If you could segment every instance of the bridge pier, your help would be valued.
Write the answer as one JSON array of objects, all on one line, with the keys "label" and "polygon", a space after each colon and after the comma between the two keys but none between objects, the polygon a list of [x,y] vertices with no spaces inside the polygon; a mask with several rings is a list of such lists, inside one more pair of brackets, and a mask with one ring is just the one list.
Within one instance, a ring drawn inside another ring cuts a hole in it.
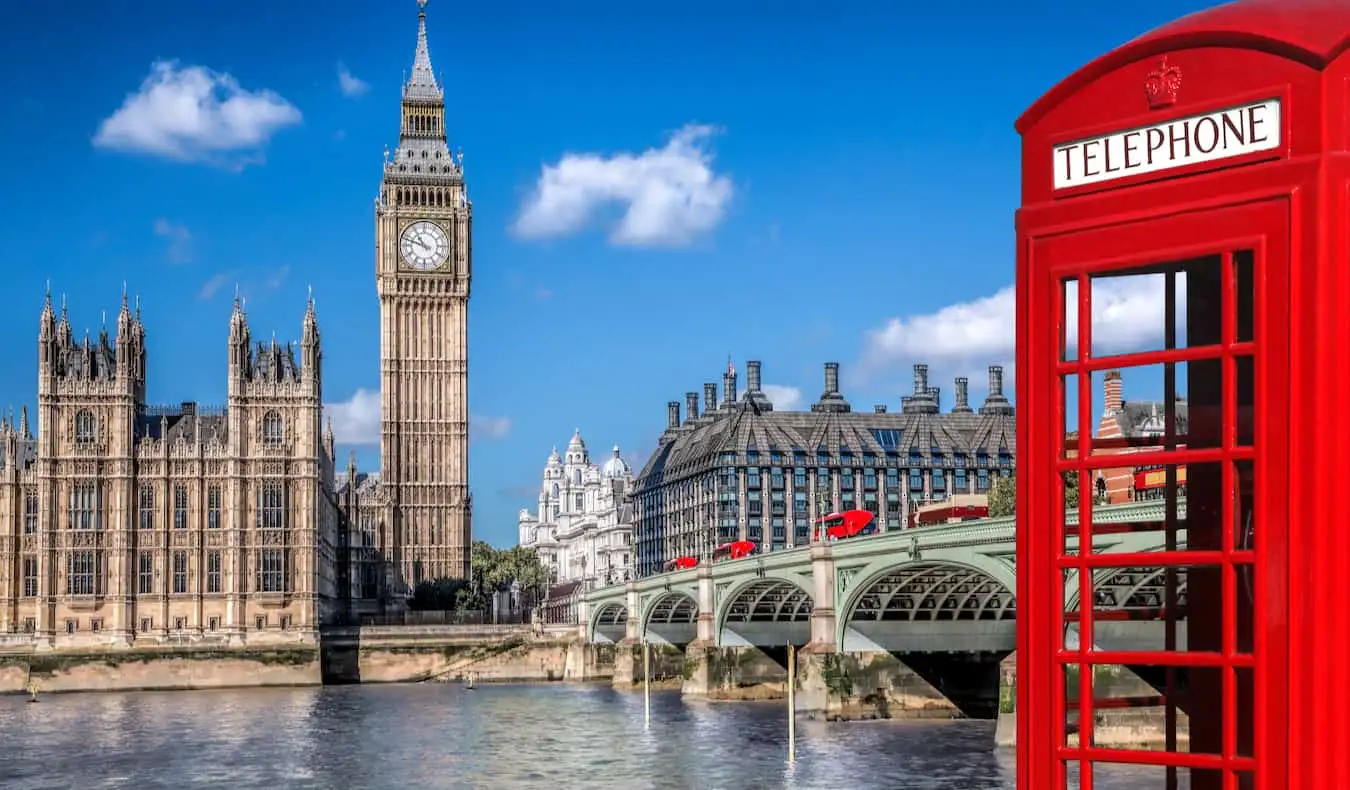
[{"label": "bridge pier", "polygon": [[787,647],[718,646],[701,641],[690,644],[685,653],[682,691],[684,696],[720,700],[756,700],[779,699],[786,697],[786,673]]},{"label": "bridge pier", "polygon": [[[626,639],[615,645],[613,671],[611,682],[613,687],[621,690],[632,689],[641,685],[645,679],[644,674],[643,645],[639,641]],[[651,653],[649,661],[652,683],[665,683],[682,679],[685,665],[685,651],[680,645],[650,643],[648,647]]]}]

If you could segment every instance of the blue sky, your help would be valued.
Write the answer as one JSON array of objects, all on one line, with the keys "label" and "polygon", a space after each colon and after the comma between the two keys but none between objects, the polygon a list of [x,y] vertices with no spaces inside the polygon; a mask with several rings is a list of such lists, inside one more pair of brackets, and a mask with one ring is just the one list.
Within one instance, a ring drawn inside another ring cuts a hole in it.
[{"label": "blue sky", "polygon": [[[639,465],[665,425],[665,403],[720,377],[728,359],[759,359],[780,407],[811,401],[821,390],[823,361],[840,361],[846,396],[862,409],[909,393],[912,362],[928,362],[949,406],[952,376],[970,374],[972,400],[982,399],[987,364],[1012,364],[1013,213],[1019,191],[1017,115],[1056,81],[1101,52],[1207,3],[1163,0],[1122,13],[1065,2],[920,5],[861,0],[826,5],[762,0],[652,7],[602,0],[562,6],[545,2],[471,3],[432,0],[427,11],[432,60],[446,85],[451,146],[462,147],[475,217],[471,345],[472,480],[477,535],[502,546],[514,540],[516,510],[533,505],[544,460],[579,427],[599,458],[617,443]],[[97,332],[103,310],[114,316],[124,282],[141,299],[149,338],[150,401],[219,403],[224,399],[227,319],[236,284],[246,296],[254,337],[298,338],[308,287],[317,300],[325,350],[325,396],[339,433],[341,459],[354,448],[364,469],[378,468],[378,449],[368,445],[378,408],[378,313],[373,280],[373,212],[384,147],[397,143],[399,82],[412,63],[417,23],[415,2],[85,2],[15,4],[0,39],[0,80],[8,91],[0,131],[0,230],[10,290],[0,329],[9,351],[0,403],[34,404],[36,324],[45,283],[68,298],[75,330]]]}]

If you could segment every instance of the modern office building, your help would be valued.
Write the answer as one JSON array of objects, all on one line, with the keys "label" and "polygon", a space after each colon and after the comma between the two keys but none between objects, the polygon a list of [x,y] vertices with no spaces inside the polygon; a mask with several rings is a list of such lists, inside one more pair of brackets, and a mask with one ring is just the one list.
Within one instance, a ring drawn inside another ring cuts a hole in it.
[{"label": "modern office building", "polygon": [[747,362],[747,392],[739,396],[734,368],[723,375],[721,400],[716,383],[703,384],[702,410],[697,392],[686,392],[683,418],[678,400],[667,403],[667,425],[658,447],[634,483],[638,575],[651,574],[675,556],[695,556],[706,560],[719,543],[747,538],[770,552],[810,542],[814,520],[830,512],[858,508],[874,512],[883,528],[899,528],[907,508],[955,494],[987,492],[993,477],[1011,474],[1015,452],[1014,408],[1003,392],[1002,367],[989,367],[988,397],[977,409],[968,404],[968,379],[956,378],[953,409],[943,413],[939,388],[929,386],[927,365],[914,365],[914,393],[901,399],[899,412],[880,404],[868,411],[855,411],[839,390],[839,363],[825,363],[823,393],[806,412],[777,411],[761,389],[761,363]]}]

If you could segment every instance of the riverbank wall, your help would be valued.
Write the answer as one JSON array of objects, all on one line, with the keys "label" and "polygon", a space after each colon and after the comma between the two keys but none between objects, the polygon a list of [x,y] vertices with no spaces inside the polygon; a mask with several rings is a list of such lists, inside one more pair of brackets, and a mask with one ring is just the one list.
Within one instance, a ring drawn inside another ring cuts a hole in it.
[{"label": "riverbank wall", "polygon": [[7,644],[0,648],[0,693],[209,689],[363,683],[450,682],[472,678],[476,682],[530,682],[611,680],[615,654],[612,646],[583,644],[570,629],[536,629],[529,626],[370,626],[326,629],[320,639],[279,643],[202,643],[82,646],[70,648]]}]

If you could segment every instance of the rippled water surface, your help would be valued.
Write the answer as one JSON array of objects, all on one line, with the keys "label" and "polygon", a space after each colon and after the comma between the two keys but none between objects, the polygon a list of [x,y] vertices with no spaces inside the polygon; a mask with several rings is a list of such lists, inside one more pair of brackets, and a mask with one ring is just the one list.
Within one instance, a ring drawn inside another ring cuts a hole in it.
[{"label": "rippled water surface", "polygon": [[[7,790],[123,788],[169,788],[411,790],[437,788],[585,790],[807,788],[831,790],[1002,790],[1013,787],[1011,754],[992,751],[991,722],[886,722],[847,724],[799,723],[797,761],[790,766],[786,759],[787,722],[781,704],[729,704],[686,702],[676,693],[652,694],[650,730],[643,727],[643,696],[598,686],[483,686],[471,691],[452,684],[307,689],[109,694],[49,695],[33,705],[20,696],[0,697],[0,788]],[[1151,790],[1162,785],[1153,780],[1119,773],[1096,778],[1098,790]]]}]

